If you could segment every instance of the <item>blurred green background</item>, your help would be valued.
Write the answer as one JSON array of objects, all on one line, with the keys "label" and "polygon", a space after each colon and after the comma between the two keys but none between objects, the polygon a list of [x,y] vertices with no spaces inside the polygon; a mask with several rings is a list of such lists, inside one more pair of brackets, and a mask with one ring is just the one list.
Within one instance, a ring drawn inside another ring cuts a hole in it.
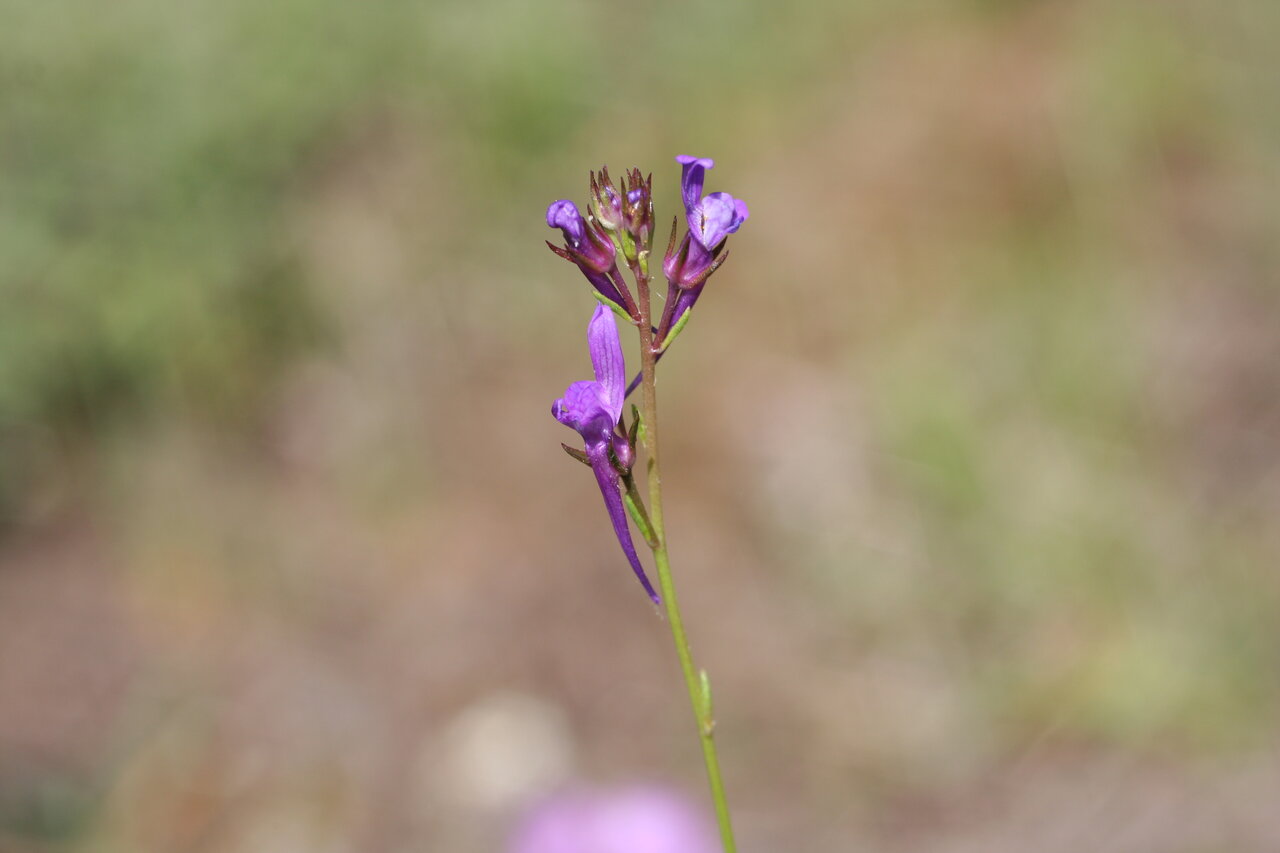
[{"label": "blurred green background", "polygon": [[669,639],[616,552],[592,480],[561,453],[549,402],[588,370],[582,335],[593,303],[579,274],[545,250],[544,205],[561,196],[584,201],[588,168],[653,170],[660,221],[678,208],[676,153],[716,157],[707,187],[746,198],[753,213],[662,372],[668,527],[694,645],[716,682],[721,750],[744,851],[1272,851],[1280,848],[1280,526],[1280,6],[1261,0],[972,0],[965,2],[478,2],[21,1],[0,3],[0,851],[480,851],[500,849],[505,826],[541,792],[570,781],[662,780],[702,797],[701,768]]}]

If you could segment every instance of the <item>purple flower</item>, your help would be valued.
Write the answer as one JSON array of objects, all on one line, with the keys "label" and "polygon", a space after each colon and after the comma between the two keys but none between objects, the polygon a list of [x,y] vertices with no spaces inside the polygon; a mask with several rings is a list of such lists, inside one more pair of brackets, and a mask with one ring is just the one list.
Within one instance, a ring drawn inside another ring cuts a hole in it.
[{"label": "purple flower", "polygon": [[585,220],[572,200],[562,199],[554,202],[547,208],[546,221],[548,226],[560,229],[566,243],[562,249],[549,242],[548,246],[558,255],[575,263],[598,293],[635,315],[634,307],[617,266],[613,242],[596,222]]},{"label": "purple flower", "polygon": [[694,239],[705,249],[712,250],[717,246],[730,234],[736,232],[749,215],[745,202],[722,191],[707,196],[697,205],[688,212],[688,219]]},{"label": "purple flower", "polygon": [[567,245],[575,248],[580,245],[586,230],[585,223],[575,204],[571,200],[564,199],[553,202],[548,208],[546,218],[548,226],[561,229]]},{"label": "purple flower", "polygon": [[736,232],[750,215],[745,201],[723,192],[702,195],[706,171],[714,166],[714,160],[682,155],[675,158],[682,166],[682,195],[689,230],[677,244],[677,223],[673,222],[672,233],[664,259],[663,270],[670,284],[667,302],[659,327],[659,340],[664,348],[668,335],[697,301],[707,280],[727,258],[726,242],[728,235]]},{"label": "purple flower", "polygon": [[[576,430],[584,440],[586,457],[596,475],[616,536],[636,575],[655,604],[660,602],[642,567],[633,544],[622,499],[620,476],[610,457],[611,448],[626,441],[614,433],[624,406],[626,380],[624,359],[616,323],[611,310],[600,304],[596,309],[588,326],[588,345],[596,380],[575,382],[566,389],[564,396],[553,403],[552,414],[560,422]],[[624,452],[616,456],[632,456],[629,443]]]},{"label": "purple flower", "polygon": [[682,165],[682,194],[689,231],[677,245],[674,226],[663,265],[664,273],[672,285],[688,293],[679,295],[680,307],[673,320],[691,307],[706,280],[719,266],[727,255],[724,247],[727,236],[737,231],[750,215],[745,202],[721,191],[702,197],[706,170],[714,166],[713,160],[682,155],[676,158]]},{"label": "purple flower", "polygon": [[705,821],[683,798],[659,788],[634,788],[611,792],[574,792],[563,794],[542,804],[517,828],[507,849],[509,853],[715,853],[720,849]]},{"label": "purple flower", "polygon": [[712,193],[704,198],[702,194],[706,170],[714,167],[714,161],[708,158],[698,158],[687,155],[680,155],[675,158],[682,166],[682,194],[688,226],[697,243],[708,252],[714,250],[729,234],[734,233],[749,216],[749,211],[745,202],[723,192]]}]

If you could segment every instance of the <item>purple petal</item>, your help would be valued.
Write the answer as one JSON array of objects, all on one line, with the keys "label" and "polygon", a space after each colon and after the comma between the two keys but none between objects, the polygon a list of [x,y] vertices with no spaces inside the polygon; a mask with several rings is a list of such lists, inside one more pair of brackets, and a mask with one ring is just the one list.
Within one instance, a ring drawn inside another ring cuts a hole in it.
[{"label": "purple petal", "polygon": [[572,247],[576,248],[581,242],[584,236],[585,225],[582,217],[575,204],[569,200],[557,200],[548,206],[546,218],[548,226],[561,229],[567,243]]},{"label": "purple petal", "polygon": [[653,602],[660,605],[662,601],[651,584],[640,562],[633,543],[620,490],[620,478],[608,457],[608,442],[596,445],[588,444],[586,449],[598,482],[616,537],[636,576]]},{"label": "purple petal", "polygon": [[715,853],[720,849],[708,820],[684,798],[661,788],[640,787],[613,791],[579,791],[562,793],[539,805],[516,829],[506,853]]},{"label": "purple petal", "polygon": [[749,214],[745,203],[724,192],[717,192],[707,196],[688,213],[687,219],[690,230],[699,244],[708,250],[712,249],[730,234],[736,232]]},{"label": "purple petal", "polygon": [[583,272],[595,290],[614,303],[625,307],[626,303],[616,285],[607,275],[595,272],[589,269],[582,268]]},{"label": "purple petal", "polygon": [[682,279],[686,282],[694,280],[704,272],[715,259],[711,249],[704,247],[699,239],[692,239],[689,248],[682,271]]},{"label": "purple petal", "polygon": [[603,305],[597,305],[588,328],[588,345],[597,382],[602,390],[602,401],[615,424],[621,415],[624,402],[625,376],[625,363],[616,322],[612,311]]},{"label": "purple petal", "polygon": [[679,322],[682,316],[693,307],[705,286],[705,282],[689,290],[681,289],[673,315],[672,326]]},{"label": "purple petal", "polygon": [[572,383],[566,390],[564,396],[553,403],[552,414],[561,423],[572,428],[580,434],[588,445],[607,442],[617,420],[606,403],[604,389],[598,382],[586,380]]},{"label": "purple petal", "polygon": [[700,200],[705,179],[706,170],[714,167],[714,160],[707,158],[699,158],[687,155],[678,155],[675,160],[682,165],[682,196],[687,213],[690,213]]}]

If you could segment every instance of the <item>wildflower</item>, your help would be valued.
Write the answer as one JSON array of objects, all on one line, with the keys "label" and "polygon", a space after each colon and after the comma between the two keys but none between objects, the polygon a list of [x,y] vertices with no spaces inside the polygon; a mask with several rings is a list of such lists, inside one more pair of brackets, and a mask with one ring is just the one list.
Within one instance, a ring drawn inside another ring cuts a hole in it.
[{"label": "wildflower", "polygon": [[594,472],[617,538],[637,577],[654,603],[661,603],[641,565],[632,540],[621,493],[620,475],[610,452],[626,470],[634,458],[634,451],[625,437],[617,435],[615,428],[621,416],[625,395],[625,364],[617,327],[612,312],[603,305],[598,305],[588,326],[588,345],[596,380],[575,382],[566,389],[564,396],[553,403],[552,414],[560,422],[576,430],[584,440],[585,457]]},{"label": "wildflower", "polygon": [[727,258],[726,244],[728,235],[736,232],[750,215],[745,201],[724,192],[702,195],[706,171],[714,166],[714,160],[683,155],[675,158],[682,166],[682,199],[685,207],[688,230],[677,245],[678,220],[674,221],[662,269],[670,284],[657,338],[659,350],[664,350],[679,330],[680,321],[696,302],[707,280]]},{"label": "wildflower", "polygon": [[736,232],[749,216],[749,211],[745,202],[721,191],[702,197],[706,170],[714,166],[714,160],[681,155],[676,158],[682,165],[682,195],[689,230],[676,250],[674,226],[664,266],[664,272],[671,283],[683,289],[690,290],[701,285],[724,259],[724,242],[728,235]]},{"label": "wildflower", "polygon": [[546,218],[548,226],[560,229],[566,242],[563,248],[557,247],[548,241],[547,245],[554,253],[576,264],[597,292],[611,302],[618,305],[635,317],[636,308],[618,268],[615,255],[615,247],[604,226],[595,218],[585,219],[571,200],[561,199],[548,206]]},{"label": "wildflower", "polygon": [[702,818],[690,804],[675,794],[660,788],[639,787],[614,791],[581,791],[564,793],[547,801],[533,811],[517,829],[508,847],[508,853],[715,853],[719,848]]}]

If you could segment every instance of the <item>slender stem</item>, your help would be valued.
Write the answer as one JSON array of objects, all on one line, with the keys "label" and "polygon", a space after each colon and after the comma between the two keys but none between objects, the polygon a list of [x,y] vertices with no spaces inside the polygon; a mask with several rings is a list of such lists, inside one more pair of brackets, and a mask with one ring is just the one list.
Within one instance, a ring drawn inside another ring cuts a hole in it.
[{"label": "slender stem", "polygon": [[[625,397],[629,397],[640,385],[643,379],[643,372],[636,374],[626,388]],[[655,355],[655,364],[665,354],[665,350]]]},{"label": "slender stem", "polygon": [[628,473],[621,478],[624,488],[624,502],[628,510],[646,542],[651,550],[657,548],[657,541],[645,505],[636,485],[634,477]]},{"label": "slender stem", "polygon": [[648,456],[649,514],[656,545],[653,549],[661,592],[676,649],[697,723],[709,785],[714,803],[723,850],[727,853],[737,852],[714,739],[714,722],[711,718],[709,697],[704,672],[700,675],[694,663],[685,631],[672,576],[665,534],[660,475],[655,370],[658,354],[654,352],[654,334],[651,322],[650,290],[646,276],[637,274],[641,319],[640,325],[642,377],[642,404],[646,448]]},{"label": "slender stem", "polygon": [[637,306],[626,285],[626,281],[615,262],[615,264],[608,274],[625,303],[624,307],[628,314],[633,318],[637,315]]}]

